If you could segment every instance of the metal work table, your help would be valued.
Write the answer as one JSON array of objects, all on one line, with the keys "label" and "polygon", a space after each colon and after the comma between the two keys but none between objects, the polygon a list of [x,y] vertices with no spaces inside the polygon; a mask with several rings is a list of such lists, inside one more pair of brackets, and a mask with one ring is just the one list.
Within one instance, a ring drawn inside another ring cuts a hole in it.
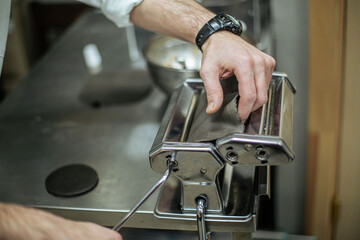
[{"label": "metal work table", "polygon": [[[150,90],[142,89],[139,99],[127,103],[124,99],[134,98],[136,86],[152,86],[150,78],[141,61],[133,63],[129,60],[125,29],[119,29],[100,14],[92,12],[85,15],[68,31],[46,56],[5,100],[0,107],[0,201],[17,203],[44,209],[67,218],[77,220],[90,221],[106,226],[113,226],[152,186],[161,177],[149,167],[148,153],[157,131],[168,98],[161,91],[154,87]],[[94,168],[99,176],[99,184],[93,191],[80,196],[69,198],[54,197],[45,190],[45,179],[54,170],[70,163],[84,163]],[[155,217],[153,214],[157,193],[148,200],[125,226],[142,228],[197,231],[196,221],[188,220],[169,221]],[[101,106],[101,101],[93,97],[95,102],[84,102],[81,96],[88,83],[98,77],[106,86],[106,79],[101,78],[107,74],[117,78],[125,87],[133,86],[133,89],[99,88],[99,97],[106,95],[106,91],[113,90],[122,97],[105,106]],[[103,58],[103,70],[97,75],[91,75],[84,62],[82,51],[84,46],[89,43],[96,43]],[[227,225],[212,222],[207,225],[212,232],[228,232],[236,228],[240,231],[247,224]],[[143,31],[138,34],[138,44],[143,46],[149,35]]]}]

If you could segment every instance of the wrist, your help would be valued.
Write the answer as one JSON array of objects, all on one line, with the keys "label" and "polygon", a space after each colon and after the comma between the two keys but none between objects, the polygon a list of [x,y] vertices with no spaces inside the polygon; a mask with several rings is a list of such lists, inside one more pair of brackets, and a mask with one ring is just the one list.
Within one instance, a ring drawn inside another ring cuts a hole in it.
[{"label": "wrist", "polygon": [[216,14],[209,11],[209,12],[204,13],[203,15],[199,17],[198,21],[196,23],[195,32],[194,30],[193,36],[193,40],[196,41],[196,37],[199,32],[203,26],[207,23],[213,18],[217,15]]},{"label": "wrist", "polygon": [[227,40],[232,39],[239,41],[240,40],[241,42],[242,38],[227,31],[219,31],[209,36],[202,46],[201,49],[203,53],[207,52],[209,49],[213,48],[218,48],[222,46]]},{"label": "wrist", "polygon": [[201,51],[202,47],[208,39],[209,38],[214,34],[218,32],[222,32],[225,31],[237,36],[240,36],[242,32],[242,25],[239,20],[236,19],[230,15],[225,13],[220,13],[205,23],[196,36],[195,41],[196,44]]}]

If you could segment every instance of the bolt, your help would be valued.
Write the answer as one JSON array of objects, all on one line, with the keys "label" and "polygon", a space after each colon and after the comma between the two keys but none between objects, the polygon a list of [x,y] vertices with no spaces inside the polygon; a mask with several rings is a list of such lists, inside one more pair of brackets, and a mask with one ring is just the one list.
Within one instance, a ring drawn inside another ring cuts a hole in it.
[{"label": "bolt", "polygon": [[253,147],[252,146],[251,144],[245,144],[244,147],[246,151],[251,151]]},{"label": "bolt", "polygon": [[227,151],[226,158],[227,160],[231,162],[232,165],[233,163],[233,165],[238,163],[237,161],[238,157],[237,153],[233,151],[229,151],[228,153]]},{"label": "bolt", "polygon": [[256,158],[262,162],[260,163],[267,163],[267,161],[269,157],[269,153],[265,150],[261,149],[262,150],[258,150],[256,153]]},{"label": "bolt", "polygon": [[204,167],[203,166],[200,170],[201,175],[202,174],[205,174],[207,171],[208,170]]},{"label": "bolt", "polygon": [[[178,166],[178,164],[177,160],[174,160],[174,165],[173,166],[174,168]],[[166,164],[168,167],[171,161],[171,159],[168,159],[166,162]]]}]

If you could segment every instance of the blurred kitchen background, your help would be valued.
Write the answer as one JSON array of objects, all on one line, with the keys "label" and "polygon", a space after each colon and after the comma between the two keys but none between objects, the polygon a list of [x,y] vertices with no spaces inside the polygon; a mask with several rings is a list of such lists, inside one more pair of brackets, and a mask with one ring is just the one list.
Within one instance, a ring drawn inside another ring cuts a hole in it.
[{"label": "blurred kitchen background", "polygon": [[[348,136],[344,132],[347,128],[342,122],[347,113],[343,105],[348,100],[358,109],[357,102],[345,98],[344,91],[351,91],[351,87],[345,89],[344,80],[347,69],[345,65],[347,46],[352,46],[354,51],[360,48],[352,44],[351,39],[359,39],[359,28],[355,31],[345,29],[353,26],[352,22],[360,22],[355,19],[352,6],[360,12],[359,4],[354,1],[315,1],[281,0],[208,1],[204,0],[203,3],[216,12],[225,11],[245,22],[247,29],[246,33],[250,36],[259,48],[275,57],[277,71],[286,72],[297,88],[294,105],[294,150],[297,158],[290,164],[273,168],[272,175],[272,195],[270,200],[264,200],[261,207],[260,229],[302,235],[314,235],[321,239],[355,239],[351,233],[342,235],[348,225],[341,222],[346,210],[344,196],[359,199],[359,195],[339,195],[342,184],[340,168],[342,157],[360,162],[358,146],[350,153],[343,147],[354,146],[345,142]],[[79,2],[68,0],[12,0],[11,19],[7,47],[1,79],[0,99],[5,98],[57,42],[65,31],[88,11],[98,11]],[[350,222],[359,223],[359,204],[347,218]],[[333,139],[330,144],[318,141],[320,137]],[[330,96],[323,97],[323,92],[333,87]],[[351,163],[342,167],[353,166],[359,171],[359,163]],[[358,141],[359,129],[351,136]],[[349,32],[354,35],[349,41],[346,37]],[[322,132],[318,126],[326,125],[326,129]],[[138,41],[139,49],[143,48],[139,42],[147,42],[143,39]],[[359,120],[359,114],[350,117]],[[319,115],[328,117],[317,120]],[[144,31],[136,27],[136,32]],[[340,155],[346,152],[351,156]],[[356,191],[356,182],[352,190]],[[350,236],[350,238],[343,238],[339,236]],[[360,230],[352,228],[352,232]],[[324,75],[329,77],[323,80]],[[309,41],[315,45],[310,46]],[[339,232],[335,230],[340,226]],[[333,62],[327,65],[327,61]],[[309,116],[313,112],[317,113]]]}]

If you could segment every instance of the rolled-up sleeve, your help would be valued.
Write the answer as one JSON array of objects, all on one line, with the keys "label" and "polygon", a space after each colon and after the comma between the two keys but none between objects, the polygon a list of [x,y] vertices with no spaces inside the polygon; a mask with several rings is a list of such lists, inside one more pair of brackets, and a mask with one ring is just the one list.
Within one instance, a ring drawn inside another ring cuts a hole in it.
[{"label": "rolled-up sleeve", "polygon": [[135,6],[139,5],[142,1],[143,0],[77,0],[84,3],[85,3],[94,7],[100,8],[104,15],[112,21],[119,27],[122,27],[130,25],[130,13]]}]

